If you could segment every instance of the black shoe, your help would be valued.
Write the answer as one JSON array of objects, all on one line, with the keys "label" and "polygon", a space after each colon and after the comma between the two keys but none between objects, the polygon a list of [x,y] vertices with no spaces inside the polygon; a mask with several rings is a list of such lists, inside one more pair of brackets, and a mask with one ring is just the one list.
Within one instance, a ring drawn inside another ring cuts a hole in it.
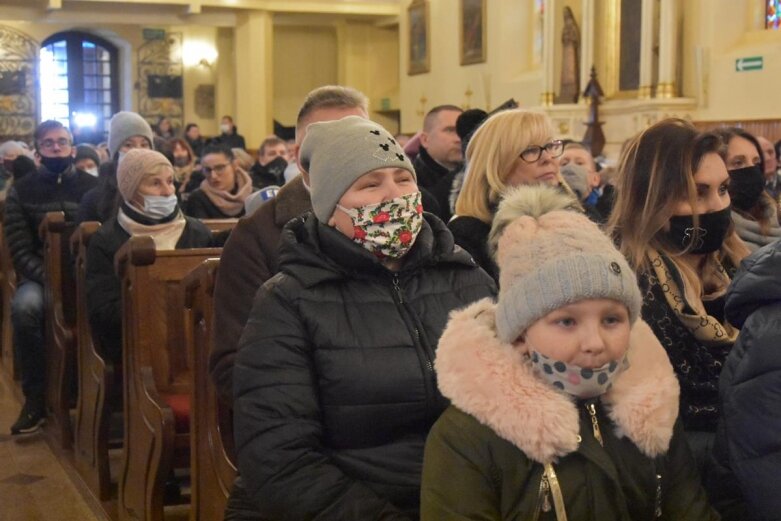
[{"label": "black shoe", "polygon": [[27,399],[23,407],[19,417],[16,422],[11,428],[11,434],[13,435],[34,433],[39,430],[45,421],[45,414],[44,407]]}]

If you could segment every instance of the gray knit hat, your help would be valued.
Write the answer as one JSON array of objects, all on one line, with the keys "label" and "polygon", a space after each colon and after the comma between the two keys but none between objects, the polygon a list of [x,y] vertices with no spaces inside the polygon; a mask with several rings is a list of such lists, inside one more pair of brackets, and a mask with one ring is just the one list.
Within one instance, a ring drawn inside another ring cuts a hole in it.
[{"label": "gray knit hat", "polygon": [[340,198],[358,178],[371,171],[383,168],[399,168],[408,170],[415,176],[414,168],[401,148],[388,131],[376,123],[358,116],[349,116],[339,120],[314,123],[308,126],[306,136],[301,146],[300,153],[301,168],[309,174],[312,205],[316,217],[322,222],[328,222]]},{"label": "gray knit hat", "polygon": [[[562,200],[556,188],[541,185],[520,188],[510,193],[500,205],[497,215],[507,212],[508,207],[518,216],[503,229],[498,240],[497,263],[500,269],[500,289],[496,312],[496,325],[498,336],[504,342],[513,342],[536,320],[565,305],[588,299],[606,298],[619,301],[627,307],[632,325],[640,314],[642,300],[635,275],[625,259],[606,235],[582,213],[555,207]],[[502,215],[502,221],[507,222],[508,215]]]},{"label": "gray knit hat", "polygon": [[119,164],[117,170],[117,185],[120,193],[125,201],[130,201],[135,194],[141,181],[145,174],[154,172],[157,167],[166,166],[173,170],[171,163],[163,154],[152,150],[136,148],[129,151],[127,153]]},{"label": "gray knit hat", "polygon": [[149,141],[150,147],[154,148],[154,136],[151,128],[148,122],[138,114],[134,112],[122,111],[115,114],[110,121],[109,128],[108,146],[110,157],[113,159],[118,150],[127,139],[133,136],[140,136],[145,137]]}]

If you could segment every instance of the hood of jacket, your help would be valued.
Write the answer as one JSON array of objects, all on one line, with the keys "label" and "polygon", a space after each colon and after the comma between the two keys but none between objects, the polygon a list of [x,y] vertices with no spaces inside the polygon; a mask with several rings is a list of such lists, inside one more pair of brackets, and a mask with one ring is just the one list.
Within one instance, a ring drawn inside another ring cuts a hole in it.
[{"label": "hood of jacket", "polygon": [[[388,276],[390,273],[375,256],[333,228],[319,222],[312,212],[290,221],[284,228],[280,239],[279,256],[279,270],[297,278],[306,287],[330,280],[348,278],[370,278],[378,276]],[[453,263],[473,268],[477,265],[470,255],[460,248],[456,248],[451,233],[441,220],[430,214],[424,213],[424,222],[413,247],[407,255],[399,276],[423,267],[443,263]]]},{"label": "hood of jacket", "polygon": [[737,327],[741,328],[749,315],[757,309],[766,305],[781,302],[781,241],[777,241],[761,248],[742,261],[740,269],[733,278],[726,297],[725,308],[725,313],[729,322]]},{"label": "hood of jacket", "polygon": [[[528,358],[511,345],[500,341],[495,330],[495,303],[490,299],[483,299],[462,310],[451,313],[450,321],[440,340],[435,365],[440,390],[456,407],[469,414],[523,451],[530,459],[543,464],[550,463],[578,449],[579,415],[575,400],[556,390],[534,374]],[[638,320],[632,328],[628,353],[629,366],[615,381],[613,387],[600,398],[614,424],[617,437],[627,436],[646,455],[653,458],[665,453],[669,446],[678,412],[679,400],[679,384],[665,351],[645,322]]]}]

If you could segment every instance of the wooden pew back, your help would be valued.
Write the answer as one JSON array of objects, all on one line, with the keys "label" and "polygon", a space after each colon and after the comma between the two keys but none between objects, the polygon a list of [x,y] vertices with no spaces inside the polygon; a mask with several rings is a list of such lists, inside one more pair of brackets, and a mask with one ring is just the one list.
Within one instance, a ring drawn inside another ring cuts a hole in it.
[{"label": "wooden pew back", "polygon": [[13,331],[11,317],[11,301],[16,289],[16,275],[9,248],[5,239],[3,226],[5,217],[5,200],[0,202],[0,277],[0,294],[2,310],[2,329],[0,333],[0,348],[2,364],[5,371],[14,380],[20,380],[19,366],[15,361],[15,355],[13,343]]}]

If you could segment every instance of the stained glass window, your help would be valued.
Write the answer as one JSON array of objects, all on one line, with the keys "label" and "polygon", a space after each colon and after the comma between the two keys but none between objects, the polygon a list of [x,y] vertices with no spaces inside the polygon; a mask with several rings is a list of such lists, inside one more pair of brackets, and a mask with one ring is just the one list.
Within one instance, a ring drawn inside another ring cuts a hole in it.
[{"label": "stained glass window", "polygon": [[766,0],[766,29],[779,29],[781,26],[781,0]]}]

